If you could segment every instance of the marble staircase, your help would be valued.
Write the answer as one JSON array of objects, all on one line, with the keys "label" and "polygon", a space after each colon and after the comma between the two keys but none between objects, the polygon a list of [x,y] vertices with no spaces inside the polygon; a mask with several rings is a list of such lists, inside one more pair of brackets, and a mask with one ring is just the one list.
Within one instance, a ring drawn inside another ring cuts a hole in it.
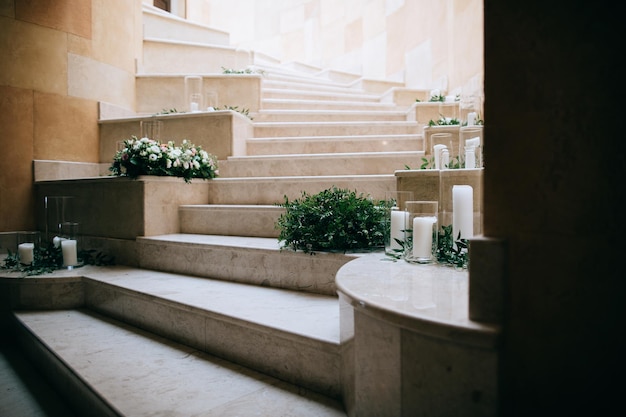
[{"label": "marble staircase", "polygon": [[[206,182],[208,199],[198,204],[180,204],[177,211],[178,230],[169,233],[139,236],[134,239],[103,237],[109,246],[133,254],[121,258],[130,261],[119,267],[85,267],[24,282],[1,278],[19,297],[12,300],[14,326],[21,342],[46,375],[68,389],[79,410],[95,410],[96,415],[196,415],[219,416],[260,411],[264,415],[325,416],[346,415],[346,404],[353,402],[348,382],[354,374],[350,341],[340,339],[339,306],[334,279],[338,269],[360,255],[328,253],[312,255],[280,249],[274,225],[285,197],[296,198],[303,192],[314,193],[333,186],[355,190],[373,198],[383,198],[386,191],[396,189],[394,171],[418,165],[424,153],[423,120],[417,121],[414,105],[390,101],[386,92],[400,86],[392,82],[363,80],[356,76],[275,62],[271,58],[229,47],[227,34],[186,22],[144,5],[145,33],[143,62],[138,69],[138,79],[158,84],[193,73],[220,80],[221,66],[235,68],[243,61],[264,72],[238,78],[259,83],[258,108],[251,109],[245,141],[245,153],[229,155],[220,160],[220,177]],[[152,116],[147,110],[169,108],[169,102],[137,97],[142,113],[102,121],[108,125],[128,126],[128,135],[137,133],[139,119]],[[186,123],[194,124],[194,119],[220,117],[220,112],[184,116]],[[48,190],[67,190],[68,183],[51,181]],[[124,196],[110,194],[111,202]]]}]

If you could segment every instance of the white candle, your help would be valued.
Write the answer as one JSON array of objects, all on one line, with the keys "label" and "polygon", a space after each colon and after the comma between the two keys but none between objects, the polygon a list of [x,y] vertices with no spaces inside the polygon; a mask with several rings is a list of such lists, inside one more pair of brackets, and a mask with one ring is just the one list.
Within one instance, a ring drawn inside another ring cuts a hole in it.
[{"label": "white candle", "polygon": [[61,246],[61,242],[66,239],[58,236],[55,236],[53,239],[53,244],[55,248],[59,248]]},{"label": "white candle", "polygon": [[430,91],[430,96],[431,98],[440,96],[440,90],[438,89],[434,89]]},{"label": "white candle", "polygon": [[453,240],[456,241],[460,233],[460,237],[464,239],[468,239],[473,237],[473,188],[468,185],[454,185],[452,189],[453,205]]},{"label": "white candle", "polygon": [[194,102],[191,102],[190,105],[190,111],[195,112],[199,110],[198,103]]},{"label": "white candle", "polygon": [[447,148],[443,148],[440,153],[441,157],[441,169],[445,169],[449,168],[450,162],[448,149]]},{"label": "white candle", "polygon": [[466,140],[465,143],[466,146],[471,146],[476,147],[480,146],[480,137],[475,137]]},{"label": "white candle", "polygon": [[440,165],[441,151],[442,149],[447,148],[446,145],[441,144],[437,144],[433,146],[434,154],[435,165],[435,169],[440,169]]},{"label": "white candle", "polygon": [[404,233],[406,226],[407,213],[398,209],[397,207],[393,207],[391,210],[390,238],[390,248],[393,250],[401,250],[402,246],[398,242],[397,240],[404,242],[405,238]]},{"label": "white candle", "polygon": [[474,169],[476,166],[475,147],[471,146],[469,146],[465,148],[465,168],[468,169]]},{"label": "white candle", "polygon": [[470,112],[467,116],[467,124],[468,126],[472,126],[475,125],[476,119],[476,113],[474,112]]},{"label": "white candle", "polygon": [[430,260],[432,258],[433,226],[437,221],[436,217],[415,217],[413,220],[413,248],[412,256],[416,259]]},{"label": "white candle", "polygon": [[28,243],[22,243],[18,245],[18,251],[20,263],[25,264],[31,264],[34,259],[34,243],[26,242]]},{"label": "white candle", "polygon": [[215,111],[214,107],[210,106],[208,108],[207,106],[207,111]]},{"label": "white candle", "polygon": [[447,103],[451,103],[455,102],[455,96],[453,95],[449,95],[445,96],[445,102]]},{"label": "white candle", "polygon": [[63,258],[63,262],[64,266],[72,266],[78,264],[77,257],[77,244],[76,240],[67,239],[62,241],[61,244]]}]

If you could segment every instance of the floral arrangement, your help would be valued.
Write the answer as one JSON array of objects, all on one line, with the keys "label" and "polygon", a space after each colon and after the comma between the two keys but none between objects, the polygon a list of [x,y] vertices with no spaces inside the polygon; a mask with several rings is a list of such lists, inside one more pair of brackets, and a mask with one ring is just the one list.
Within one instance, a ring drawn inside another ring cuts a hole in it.
[{"label": "floral arrangement", "polygon": [[182,177],[188,183],[194,178],[208,179],[215,178],[218,174],[217,157],[205,151],[201,147],[197,146],[184,139],[180,147],[175,146],[174,142],[163,143],[146,137],[139,139],[134,135],[130,139],[124,140],[124,148],[118,151],[115,156],[112,165],[109,169],[115,176],[127,176],[131,178],[136,178],[141,175],[169,176]]}]

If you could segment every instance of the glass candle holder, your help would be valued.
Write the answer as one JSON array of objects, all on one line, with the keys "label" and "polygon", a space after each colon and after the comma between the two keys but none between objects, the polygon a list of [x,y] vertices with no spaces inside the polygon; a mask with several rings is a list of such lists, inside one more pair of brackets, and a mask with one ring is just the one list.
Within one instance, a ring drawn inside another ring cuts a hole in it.
[{"label": "glass candle holder", "polygon": [[413,191],[387,191],[385,197],[386,202],[385,227],[385,254],[396,257],[402,257],[404,250],[404,235],[406,227],[406,202],[413,200]]},{"label": "glass candle holder", "polygon": [[441,162],[441,150],[445,148],[454,155],[453,141],[452,134],[448,133],[433,133],[431,136],[431,144],[432,148],[431,151],[434,158],[434,169],[442,169]]},{"label": "glass candle holder", "polygon": [[474,166],[472,167],[472,162],[467,163],[465,152],[462,153],[463,161],[463,167],[468,168],[481,168],[483,164],[482,159],[483,130],[481,126],[465,126],[460,128],[459,135],[459,147],[462,151],[466,151],[470,147],[474,147],[474,155],[475,159]]},{"label": "glass candle holder", "polygon": [[438,226],[438,201],[411,201],[407,203],[407,221],[408,225],[405,234],[406,247],[405,245],[404,260],[410,263],[425,264],[436,263],[437,236]]},{"label": "glass candle holder", "polygon": [[45,238],[48,244],[56,237],[60,236],[61,230],[61,225],[65,222],[74,217],[74,210],[75,200],[74,196],[44,196],[45,223]]},{"label": "glass candle holder", "polygon": [[206,101],[207,111],[213,111],[217,109],[218,107],[218,93],[214,91],[213,91],[206,93]]},{"label": "glass candle holder", "polygon": [[66,222],[62,224],[61,232],[60,245],[62,251],[63,261],[63,266],[69,269],[73,269],[73,267],[79,264],[78,259],[78,234],[79,224],[76,222]]},{"label": "glass candle holder", "polygon": [[160,141],[162,127],[164,122],[157,120],[144,120],[140,122],[141,134],[141,138],[148,138],[156,141]]},{"label": "glass candle holder", "polygon": [[26,265],[31,265],[35,263],[35,254],[39,247],[41,238],[39,231],[23,231],[18,233],[18,257],[21,264]]},{"label": "glass candle holder", "polygon": [[184,80],[185,84],[185,92],[184,101],[186,105],[188,111],[193,112],[199,111],[203,108],[202,104],[203,86],[203,80],[201,76],[186,76]]}]

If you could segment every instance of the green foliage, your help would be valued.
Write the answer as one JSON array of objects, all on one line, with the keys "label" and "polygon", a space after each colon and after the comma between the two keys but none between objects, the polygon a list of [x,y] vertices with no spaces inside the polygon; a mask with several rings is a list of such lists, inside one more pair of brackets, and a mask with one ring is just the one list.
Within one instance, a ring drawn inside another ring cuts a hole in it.
[{"label": "green foliage", "polygon": [[[17,253],[8,252],[7,256],[0,265],[0,269],[6,270],[10,272],[18,272],[25,276],[35,276],[53,272],[56,270],[64,269],[62,251],[60,247],[50,244],[46,247],[36,246],[33,253],[33,262],[29,265],[24,265],[19,262],[19,258]],[[93,250],[82,250],[77,253],[79,265],[74,268],[86,265],[95,265],[102,266],[115,264],[115,258]]]},{"label": "green foliage", "polygon": [[223,66],[222,67],[222,73],[225,74],[259,74],[263,75],[265,72],[262,70],[256,69],[246,68],[242,70],[236,70],[231,68],[227,68]]},{"label": "green foliage", "polygon": [[429,97],[429,102],[445,102],[445,96],[443,95],[433,95]]},{"label": "green foliage", "polygon": [[466,269],[469,263],[469,243],[468,239],[461,239],[459,234],[454,241],[452,234],[452,225],[447,226],[442,226],[438,234],[438,243],[436,253],[437,261],[441,264]]},{"label": "green foliage", "polygon": [[384,243],[384,201],[375,201],[353,191],[333,187],[312,195],[303,192],[301,198],[291,201],[285,196],[284,203],[279,205],[286,209],[276,222],[276,228],[280,230],[279,241],[283,242],[283,247],[310,253],[317,251],[336,251],[345,252],[351,250],[362,250],[382,247]]},{"label": "green foliage", "polygon": [[225,105],[220,108],[221,107],[216,107],[215,110],[229,110],[238,112],[243,115],[247,117],[251,120],[253,120],[253,119],[249,114],[249,109],[244,108],[239,110],[238,106],[231,106]]},{"label": "green foliage", "polygon": [[170,114],[183,113],[174,108],[170,108],[172,109],[162,109],[162,111],[161,112],[156,114],[157,115],[163,115]]},{"label": "green foliage", "polygon": [[428,126],[437,126],[456,125],[461,125],[460,121],[456,118],[447,118],[441,114],[439,119],[435,121],[431,119],[428,123]]}]

